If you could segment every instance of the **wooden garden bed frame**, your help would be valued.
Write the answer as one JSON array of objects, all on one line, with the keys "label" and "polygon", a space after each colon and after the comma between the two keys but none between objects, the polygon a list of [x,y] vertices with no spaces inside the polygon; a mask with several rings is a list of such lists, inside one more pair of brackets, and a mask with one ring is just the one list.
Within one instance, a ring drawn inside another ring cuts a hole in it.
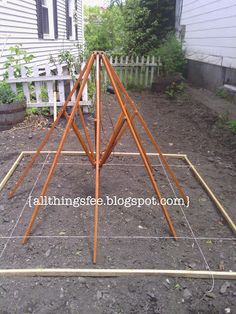
[{"label": "wooden garden bed frame", "polygon": [[[215,277],[215,279],[232,280],[236,279],[236,272],[197,270],[172,270],[150,269],[100,269],[92,268],[94,269],[60,268],[37,268],[33,269],[0,269],[0,277],[84,277],[108,277],[131,276],[164,276],[190,278],[202,278],[202,279]],[[223,206],[192,163],[189,159],[186,154],[162,154],[167,157],[183,160],[189,167],[193,174],[199,182],[202,187],[221,214],[226,221],[228,225],[232,230],[235,235],[236,233],[236,226],[224,207]],[[2,190],[16,169],[20,162],[26,155],[30,155],[35,153],[35,151],[22,151],[3,179],[0,184],[0,191]],[[62,151],[62,155],[75,156],[84,156],[86,152],[80,151]],[[113,152],[112,156],[139,156],[139,153],[117,152]],[[57,151],[41,151],[41,154],[55,154]],[[147,153],[148,156],[158,156],[158,153]]]}]

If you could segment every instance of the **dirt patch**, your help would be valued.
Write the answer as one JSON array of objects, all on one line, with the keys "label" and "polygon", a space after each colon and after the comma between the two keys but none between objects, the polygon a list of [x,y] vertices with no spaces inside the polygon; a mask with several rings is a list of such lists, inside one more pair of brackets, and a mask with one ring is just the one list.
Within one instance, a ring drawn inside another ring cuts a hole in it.
[{"label": "dirt patch", "polygon": [[208,107],[214,112],[220,116],[224,116],[228,118],[230,120],[235,120],[236,118],[236,104],[227,100],[217,96],[216,94],[211,91],[204,89],[197,89],[192,87],[188,87],[192,98],[196,101],[199,102],[199,101],[207,107]]},{"label": "dirt patch", "polygon": [[[40,157],[25,182],[11,201],[7,201],[7,192],[20,174],[28,159],[24,159],[2,193],[0,233],[2,237],[14,237],[1,239],[0,248],[3,253],[0,262],[1,268],[54,267],[145,268],[174,269],[190,269],[235,270],[235,242],[231,231],[190,172],[189,168],[179,161],[168,159],[173,169],[190,198],[190,208],[183,208],[172,206],[168,208],[180,239],[176,242],[169,238],[170,234],[161,210],[151,206],[135,207],[113,206],[108,208],[104,206],[100,207],[99,225],[98,262],[96,266],[91,265],[93,222],[93,207],[48,206],[41,211],[33,230],[33,236],[25,246],[21,246],[20,239],[24,232],[32,211],[26,202],[38,174],[42,169],[42,174],[32,192],[32,197],[38,197],[52,157],[44,155]],[[232,314],[236,306],[235,298],[236,286],[234,281],[224,286],[224,281],[215,280],[214,285],[212,280],[195,280],[175,278],[143,278],[78,278],[48,279],[34,278],[12,279],[6,278],[1,280],[0,291],[0,304],[3,313],[104,313],[224,313],[226,308],[230,308]],[[171,101],[163,95],[146,93],[131,93],[134,99],[158,142],[165,153],[185,153],[197,167],[232,217],[236,221],[235,208],[235,157],[236,147],[235,138],[229,130],[220,128],[217,115],[200,103],[192,100],[190,94]],[[152,188],[139,158],[113,157],[102,170],[101,196],[140,197],[153,197]],[[85,157],[68,157],[62,156],[48,191],[48,195],[71,197],[94,195],[94,171]],[[21,150],[35,150],[47,129],[35,130],[29,128],[11,132],[0,132],[1,176],[2,178]],[[113,95],[104,95],[103,100],[103,114],[102,133],[104,147],[113,128],[120,109]],[[163,195],[167,197],[173,196],[173,192],[164,174],[158,158],[152,158],[152,162],[155,166],[155,175]],[[118,151],[137,151],[133,141],[127,132],[114,150]],[[52,140],[45,149],[55,149],[66,121],[62,121],[55,133]],[[72,131],[65,145],[65,150],[81,149]],[[155,151],[146,139],[143,130],[139,127],[140,134],[149,153]],[[93,126],[92,116],[88,116],[87,120],[91,134]],[[192,231],[199,240],[194,239]],[[213,293],[208,291],[213,287]]]}]

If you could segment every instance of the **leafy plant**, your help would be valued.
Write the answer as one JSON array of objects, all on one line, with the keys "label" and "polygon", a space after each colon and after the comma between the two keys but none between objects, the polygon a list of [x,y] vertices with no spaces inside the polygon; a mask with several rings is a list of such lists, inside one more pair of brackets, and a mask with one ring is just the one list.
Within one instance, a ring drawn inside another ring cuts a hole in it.
[{"label": "leafy plant", "polygon": [[29,107],[31,108],[27,108],[27,114],[30,115],[30,114],[37,115],[42,115],[40,114],[47,116],[50,114],[50,111],[48,107],[43,107],[39,108],[35,107]]},{"label": "leafy plant", "polygon": [[24,98],[22,94],[17,94],[13,92],[9,84],[8,85],[5,81],[1,81],[0,84],[0,104],[8,104],[13,103],[18,101],[22,101]]},{"label": "leafy plant", "polygon": [[[6,70],[3,76],[4,76],[4,80],[8,78],[8,70],[10,66],[13,67],[14,71],[14,77],[16,78],[20,77],[20,71],[22,63],[27,64],[29,63],[35,58],[33,54],[29,54],[26,50],[24,50],[21,48],[22,44],[20,44],[9,48],[9,50],[11,54],[8,57],[7,55],[6,61],[4,64],[4,69],[6,69]],[[27,74],[28,76],[31,72],[31,68],[27,66],[25,66],[26,68]]]},{"label": "leafy plant", "polygon": [[27,115],[32,115],[30,114],[38,115],[39,113],[39,112],[38,108],[34,107],[31,107],[26,109]]},{"label": "leafy plant", "polygon": [[87,84],[88,88],[88,94],[89,98],[93,99],[95,95],[96,89],[94,82],[90,80],[89,79]]},{"label": "leafy plant", "polygon": [[56,66],[58,64],[65,64],[69,72],[73,79],[75,79],[75,75],[80,72],[82,63],[85,55],[85,53],[82,46],[80,44],[76,44],[78,45],[75,45],[77,49],[77,56],[73,55],[69,50],[61,50],[58,55],[57,57],[53,57],[51,54],[48,61]]},{"label": "leafy plant", "polygon": [[186,60],[184,55],[184,51],[182,50],[182,46],[181,44],[173,33],[169,33],[166,38],[163,42],[161,46],[153,52],[156,54],[160,57],[161,64],[160,67],[160,71],[163,76],[167,75],[168,74],[172,74],[178,72],[183,73],[185,64],[186,64]]},{"label": "leafy plant", "polygon": [[[31,108],[27,108],[27,114],[40,115],[46,115],[46,116],[50,114],[50,109],[47,107],[29,107]],[[47,88],[45,84],[42,84],[40,90],[41,88],[40,96],[42,100],[42,102],[48,102],[49,100]],[[30,84],[30,93],[31,101],[33,102],[36,100],[35,95],[35,88],[33,84]]]},{"label": "leafy plant", "polygon": [[[13,67],[14,75],[15,79],[21,76],[21,66],[23,63],[26,69],[26,75],[28,76],[32,73],[32,69],[27,64],[29,63],[35,58],[33,54],[29,54],[26,50],[22,49],[22,44],[18,44],[20,45],[13,46],[9,48],[10,55],[6,57],[6,61],[4,64],[5,73],[3,75],[5,81],[8,77],[8,71],[10,66]],[[24,95],[22,83],[17,83],[16,85],[17,91],[17,95],[16,100],[22,100],[24,97]],[[12,94],[9,94],[9,97],[11,97]]]},{"label": "leafy plant", "polygon": [[165,94],[170,98],[174,98],[178,95],[183,94],[186,88],[185,82],[184,84],[183,82],[178,84],[174,82],[166,89]]},{"label": "leafy plant", "polygon": [[49,100],[47,89],[45,85],[41,85],[41,94],[40,95],[43,102],[48,102]]}]

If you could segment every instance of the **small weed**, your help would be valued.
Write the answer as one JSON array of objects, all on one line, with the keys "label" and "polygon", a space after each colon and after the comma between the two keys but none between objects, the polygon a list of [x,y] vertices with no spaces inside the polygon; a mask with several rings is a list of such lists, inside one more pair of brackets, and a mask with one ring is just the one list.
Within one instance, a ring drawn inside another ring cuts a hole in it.
[{"label": "small weed", "polygon": [[226,123],[226,124],[229,129],[231,129],[234,134],[236,134],[236,120],[231,120]]},{"label": "small weed", "polygon": [[219,116],[221,117],[219,117],[222,123],[227,123],[229,120],[229,111],[225,111],[222,115]]},{"label": "small weed", "polygon": [[172,289],[175,290],[180,290],[181,289],[181,285],[178,283],[176,283],[172,285]]},{"label": "small weed", "polygon": [[229,120],[229,113],[230,112],[226,111],[224,113],[220,115],[217,122],[217,126],[220,128],[225,128],[225,127],[227,124]]},{"label": "small weed", "polygon": [[219,119],[217,125],[218,123],[218,127],[222,128],[226,128],[230,129],[233,133],[234,134],[236,134],[236,120],[229,120],[229,113],[227,110],[224,114],[220,115]]},{"label": "small weed", "polygon": [[43,102],[48,102],[49,100],[47,89],[48,88],[44,85],[42,85],[41,88],[41,94],[40,95]]},{"label": "small weed", "polygon": [[126,86],[127,90],[134,91],[141,91],[145,90],[145,87],[144,86],[140,84],[136,84],[132,82],[128,82]]},{"label": "small weed", "polygon": [[166,90],[165,93],[168,97],[172,99],[175,98],[176,98],[177,95],[183,94],[186,88],[186,87],[185,83],[181,82],[183,83],[176,84],[174,81]]},{"label": "small weed", "polygon": [[32,108],[27,108],[26,111],[28,115],[33,114],[37,115],[39,112],[38,113],[38,108],[34,107],[30,107]]},{"label": "small weed", "polygon": [[32,108],[27,108],[27,115],[32,115],[30,114],[37,115],[41,115],[48,116],[50,113],[50,111],[48,107],[43,107],[39,108],[35,107],[30,107]]},{"label": "small weed", "polygon": [[229,100],[229,96],[226,90],[222,88],[218,88],[216,91],[216,95],[221,98],[227,100]]},{"label": "small weed", "polygon": [[88,85],[88,94],[89,98],[93,99],[95,97],[96,93],[96,87],[92,81],[88,80],[87,87]]}]

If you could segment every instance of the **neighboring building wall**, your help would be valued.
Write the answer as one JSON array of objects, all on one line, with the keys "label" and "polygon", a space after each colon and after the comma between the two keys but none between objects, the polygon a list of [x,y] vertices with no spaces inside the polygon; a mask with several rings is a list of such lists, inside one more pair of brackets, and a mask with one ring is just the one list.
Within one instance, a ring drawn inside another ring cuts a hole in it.
[{"label": "neighboring building wall", "polygon": [[[206,85],[209,82],[211,88],[225,83],[236,84],[236,78],[235,74],[236,64],[236,0],[194,0],[177,0],[176,18],[177,23],[176,27],[180,34],[183,41],[187,59],[189,60],[190,80],[194,74],[194,80],[199,82],[201,86],[204,80]],[[181,16],[180,20],[177,16]]]},{"label": "neighboring building wall", "polygon": [[63,49],[68,50],[75,55],[78,51],[74,44],[83,43],[83,28],[82,5],[82,0],[77,0],[78,28],[77,26],[78,34],[78,40],[73,39],[68,40],[66,35],[66,19],[65,0],[57,0],[58,24],[58,39],[38,39],[38,30],[36,8],[36,0],[0,0],[0,57],[0,78],[3,73],[3,66],[5,61],[5,57],[9,54],[8,48],[22,43],[22,49],[24,49],[28,52],[36,57],[33,61],[33,63],[42,64],[42,65],[48,63],[50,54],[55,57]]}]

